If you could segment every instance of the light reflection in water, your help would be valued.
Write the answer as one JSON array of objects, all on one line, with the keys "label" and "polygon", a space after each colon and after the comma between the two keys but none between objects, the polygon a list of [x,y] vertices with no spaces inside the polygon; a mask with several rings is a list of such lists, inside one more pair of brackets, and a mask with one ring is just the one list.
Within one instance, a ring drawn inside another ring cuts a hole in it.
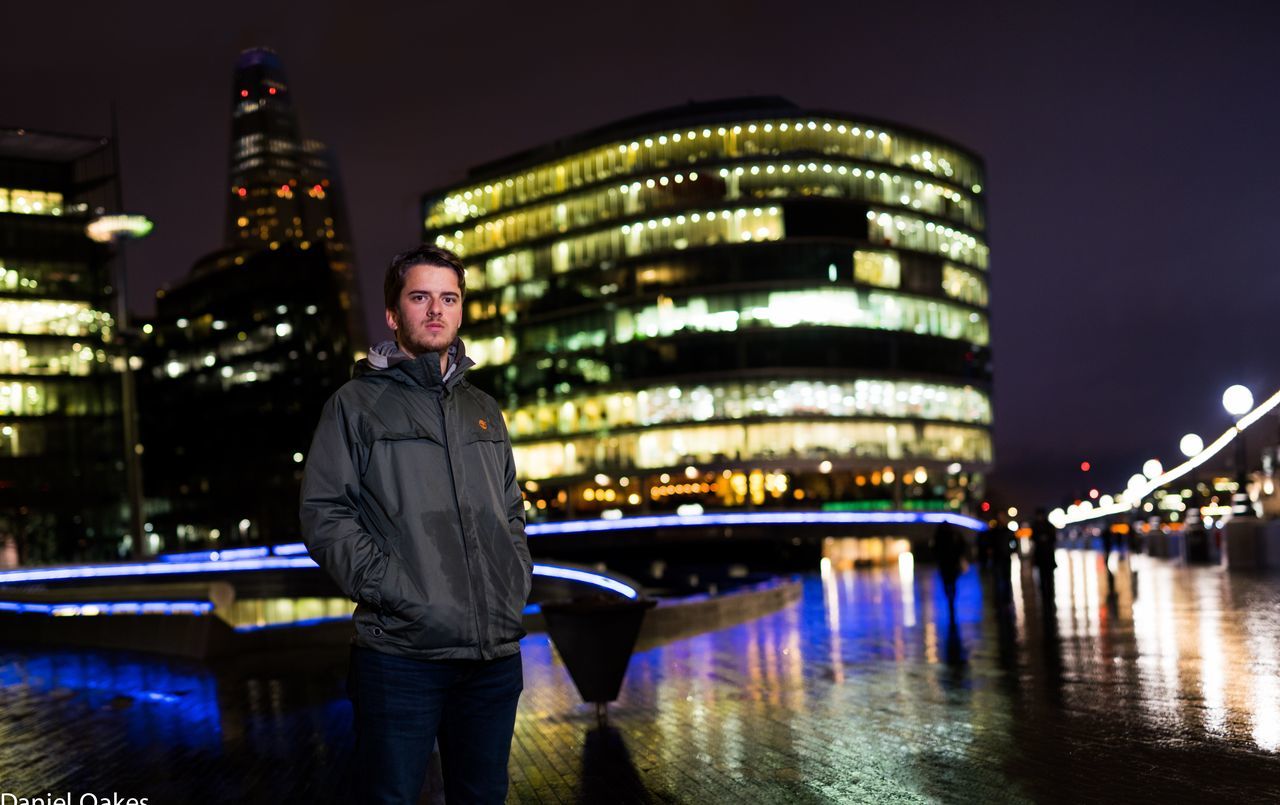
[{"label": "light reflection in water", "polygon": [[914,578],[915,566],[913,553],[909,551],[899,554],[898,561],[899,581],[901,589],[901,597],[903,608],[903,626],[910,628],[916,626],[916,617],[914,591]]},{"label": "light reflection in water", "polygon": [[1225,675],[1224,650],[1221,634],[1223,624],[1221,620],[1218,579],[1209,575],[1202,575],[1196,578],[1196,607],[1200,614],[1198,628],[1202,695],[1205,705],[1205,727],[1211,734],[1222,735],[1225,729],[1227,712],[1224,693]]},{"label": "light reflection in water", "polygon": [[1252,735],[1258,746],[1263,749],[1274,752],[1280,749],[1280,654],[1277,650],[1275,612],[1268,613],[1251,610],[1245,613],[1245,631],[1247,635],[1247,645],[1254,655],[1260,671],[1254,678],[1254,704]]},{"label": "light reflection in water", "polygon": [[1135,600],[1133,608],[1134,626],[1138,652],[1137,661],[1144,690],[1143,704],[1150,717],[1167,728],[1176,726],[1181,718],[1178,703],[1178,650],[1170,565],[1149,561],[1143,556],[1134,562],[1139,566],[1142,579],[1142,594]]}]

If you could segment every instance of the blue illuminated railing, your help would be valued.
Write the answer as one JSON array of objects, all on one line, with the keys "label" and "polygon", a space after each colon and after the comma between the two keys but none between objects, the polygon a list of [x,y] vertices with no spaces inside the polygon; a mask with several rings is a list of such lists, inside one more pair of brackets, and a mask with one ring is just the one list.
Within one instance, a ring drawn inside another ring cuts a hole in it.
[{"label": "blue illuminated railing", "polygon": [[43,614],[58,616],[137,615],[207,615],[214,609],[213,603],[206,601],[133,601],[50,603],[0,601],[0,611]]},{"label": "blue illuminated railing", "polygon": [[[230,573],[269,570],[296,570],[317,568],[302,542],[277,545],[161,555],[153,562],[32,568],[0,572],[0,586],[112,578],[158,577],[197,573]],[[684,515],[661,515],[529,524],[526,529],[528,536],[586,534],[656,528],[737,525],[951,524],[982,532],[987,524],[970,517],[948,512],[870,512],[758,511]],[[0,611],[61,615],[90,614],[208,614],[214,607],[208,602],[35,603],[0,601]],[[640,594],[633,586],[606,573],[536,562],[532,574],[592,586],[633,600]]]},{"label": "blue illuminated railing", "polygon": [[730,525],[780,525],[939,524],[944,522],[977,531],[986,531],[986,523],[968,516],[946,512],[835,512],[813,511],[753,511],[749,512],[729,512],[693,515],[663,515],[628,517],[610,520],[598,519],[532,524],[526,527],[526,533],[530,536],[561,534],[593,533],[654,528]]}]

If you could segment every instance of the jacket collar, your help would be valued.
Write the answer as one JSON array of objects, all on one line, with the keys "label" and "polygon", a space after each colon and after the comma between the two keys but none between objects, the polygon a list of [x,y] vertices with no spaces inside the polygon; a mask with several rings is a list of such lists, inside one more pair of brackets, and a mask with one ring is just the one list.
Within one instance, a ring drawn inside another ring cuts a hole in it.
[{"label": "jacket collar", "polygon": [[456,338],[448,350],[447,368],[442,375],[440,368],[440,353],[431,351],[412,358],[401,349],[395,341],[383,341],[370,348],[368,357],[358,362],[354,373],[356,377],[378,374],[409,384],[428,388],[442,386],[449,391],[462,380],[465,372],[475,365],[474,361],[465,355],[465,347],[461,338]]}]

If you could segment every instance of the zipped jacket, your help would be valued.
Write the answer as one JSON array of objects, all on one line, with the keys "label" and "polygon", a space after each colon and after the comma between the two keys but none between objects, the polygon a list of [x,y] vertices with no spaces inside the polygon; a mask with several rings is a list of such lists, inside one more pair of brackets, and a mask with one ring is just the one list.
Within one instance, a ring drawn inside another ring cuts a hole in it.
[{"label": "zipped jacket", "polygon": [[421,659],[492,659],[518,653],[523,609],[530,591],[532,564],[524,530],[524,503],[517,484],[509,435],[496,400],[468,383],[464,373],[473,365],[458,339],[450,350],[452,362],[443,376],[437,352],[411,358],[383,343],[356,365],[355,376],[330,398],[322,413],[306,462],[300,507],[303,538],[311,556],[357,605],[354,617],[357,644],[386,653]]}]

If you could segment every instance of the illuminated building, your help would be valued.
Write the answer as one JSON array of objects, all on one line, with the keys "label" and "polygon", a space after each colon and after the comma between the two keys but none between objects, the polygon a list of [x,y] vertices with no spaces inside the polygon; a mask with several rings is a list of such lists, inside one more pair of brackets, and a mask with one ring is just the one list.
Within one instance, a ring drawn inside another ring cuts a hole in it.
[{"label": "illuminated building", "polygon": [[116,556],[128,526],[121,396],[122,349],[118,346],[115,320],[116,296],[111,277],[112,245],[91,240],[85,229],[104,211],[118,211],[116,158],[107,139],[0,128],[0,546],[12,543],[21,562],[35,562],[78,557],[99,559]]},{"label": "illuminated building", "polygon": [[229,186],[227,200],[226,243],[229,248],[249,250],[272,249],[291,243],[303,250],[322,249],[337,277],[340,293],[339,302],[346,314],[348,338],[357,345],[365,339],[363,316],[358,303],[353,256],[340,180],[331,154],[322,142],[303,137],[289,84],[279,56],[267,48],[244,50],[237,62],[233,80]]},{"label": "illuminated building", "polygon": [[468,352],[479,362],[472,382],[494,392],[505,407],[533,517],[670,511],[691,503],[702,507],[785,506],[859,510],[965,508],[992,464],[988,292],[983,165],[976,155],[934,135],[850,115],[803,110],[784,100],[765,98],[697,104],[633,118],[472,169],[465,182],[428,193],[422,201],[425,239],[460,252],[469,265],[466,310]]},{"label": "illuminated building", "polygon": [[233,82],[227,241],[224,248],[198,261],[182,283],[157,293],[157,316],[148,326],[142,392],[142,425],[149,522],[153,525],[152,552],[192,544],[219,545],[296,539],[297,503],[303,458],[324,401],[350,376],[350,366],[365,342],[339,183],[330,158],[319,143],[303,139],[279,57],[267,49],[253,49],[240,55]]}]

